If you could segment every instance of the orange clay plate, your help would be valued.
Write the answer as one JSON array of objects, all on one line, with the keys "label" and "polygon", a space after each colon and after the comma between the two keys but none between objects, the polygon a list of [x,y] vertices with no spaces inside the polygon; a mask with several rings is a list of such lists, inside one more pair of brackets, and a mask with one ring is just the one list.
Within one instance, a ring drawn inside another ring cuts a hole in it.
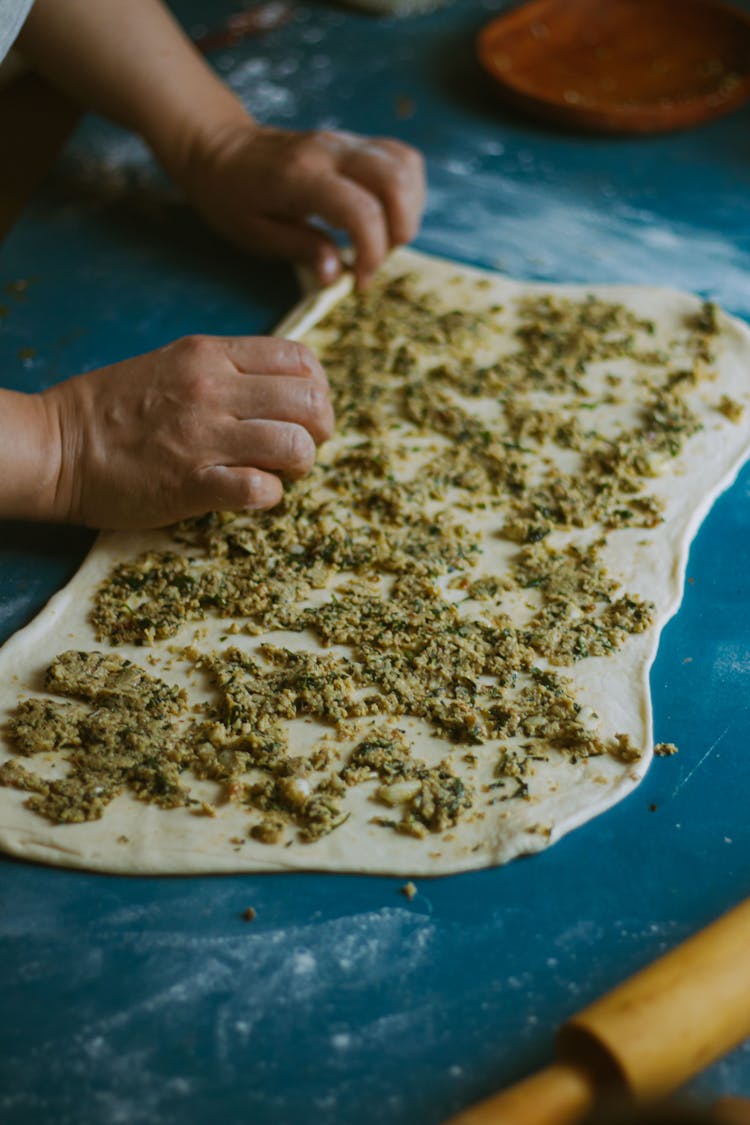
[{"label": "orange clay plate", "polygon": [[737,108],[750,94],[750,15],[718,0],[531,0],[491,21],[480,33],[477,48],[480,61],[512,104],[551,121],[599,132],[646,133],[689,127]]}]

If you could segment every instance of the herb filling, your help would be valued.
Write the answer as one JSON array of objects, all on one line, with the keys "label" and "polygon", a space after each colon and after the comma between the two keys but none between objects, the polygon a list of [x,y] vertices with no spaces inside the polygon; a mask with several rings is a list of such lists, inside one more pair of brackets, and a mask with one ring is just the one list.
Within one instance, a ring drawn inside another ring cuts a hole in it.
[{"label": "herb filling", "polygon": [[[651,482],[701,426],[687,399],[693,386],[710,376],[717,310],[709,303],[687,323],[676,347],[679,364],[653,346],[654,325],[620,305],[593,298],[528,297],[508,313],[497,306],[455,309],[406,274],[344,299],[311,334],[330,378],[340,434],[305,480],[289,485],[279,507],[257,515],[213,513],[172,528],[173,547],[118,564],[96,593],[91,616],[100,643],[150,646],[176,636],[185,623],[226,618],[227,632],[266,637],[251,656],[239,645],[208,653],[184,646],[177,655],[205,679],[211,698],[189,711],[184,693],[117,654],[65,652],[46,671],[46,697],[21,701],[7,728],[15,757],[0,767],[0,783],[29,791],[28,806],[55,823],[95,820],[122,791],[165,808],[189,805],[213,816],[214,806],[193,798],[185,774],[218,785],[218,802],[230,800],[248,809],[250,837],[265,843],[319,840],[347,820],[346,799],[351,787],[369,784],[376,826],[417,837],[446,832],[487,804],[528,797],[533,762],[560,753],[572,764],[600,754],[631,762],[641,754],[625,734],[602,740],[559,668],[613,653],[654,622],[654,605],[621,588],[601,560],[609,535],[624,527],[654,528],[663,516]],[[437,764],[414,756],[403,722],[422,721],[445,746]],[[309,755],[292,753],[288,725],[302,717],[330,728]],[[493,743],[494,779],[486,800],[470,779],[480,745]],[[482,571],[484,534],[506,541],[511,563],[502,575]],[[638,380],[640,406],[613,429],[620,385],[626,376]],[[22,759],[52,752],[65,759],[66,775],[50,780],[22,765]],[[271,643],[276,630],[306,633],[323,652],[296,651]],[[737,422],[743,407],[724,396],[716,410]]]}]

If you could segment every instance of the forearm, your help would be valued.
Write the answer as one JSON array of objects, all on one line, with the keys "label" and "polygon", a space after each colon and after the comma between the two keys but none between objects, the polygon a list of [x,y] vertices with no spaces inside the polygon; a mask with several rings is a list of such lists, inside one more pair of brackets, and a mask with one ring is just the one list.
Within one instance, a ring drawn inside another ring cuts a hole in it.
[{"label": "forearm", "polygon": [[169,174],[179,179],[194,145],[226,126],[249,119],[247,113],[229,89],[216,77],[160,0],[129,0],[125,7],[120,0],[36,0],[18,43],[29,63],[49,80],[84,105],[141,134]]},{"label": "forearm", "polygon": [[0,518],[11,519],[56,520],[62,518],[57,509],[57,488],[60,464],[60,441],[56,426],[55,415],[45,395],[31,395],[0,389]]},{"label": "forearm", "polygon": [[355,273],[358,284],[365,285],[391,248],[412,240],[418,228],[425,195],[423,160],[415,149],[391,138],[362,139],[352,134],[321,130],[307,132],[259,126],[204,61],[160,0],[68,0],[36,0],[19,42],[30,63],[48,79],[84,104],[140,134],[198,212],[226,237],[256,254],[308,263],[322,284],[329,284],[342,269],[337,244],[311,217],[348,234],[355,250]]}]

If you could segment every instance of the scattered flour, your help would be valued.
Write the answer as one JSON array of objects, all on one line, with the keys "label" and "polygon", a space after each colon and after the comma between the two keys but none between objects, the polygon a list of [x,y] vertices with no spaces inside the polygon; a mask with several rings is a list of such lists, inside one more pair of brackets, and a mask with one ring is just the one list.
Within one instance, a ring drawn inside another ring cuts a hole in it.
[{"label": "scattered flour", "polygon": [[[601,190],[598,197],[580,198],[573,189],[542,177],[536,183],[498,171],[474,170],[472,151],[459,156],[452,145],[450,155],[435,155],[429,161],[430,183],[427,211],[419,245],[426,250],[496,268],[522,279],[568,282],[617,282],[680,287],[709,296],[734,312],[750,314],[750,254],[717,232],[675,219],[669,220],[647,209],[636,208]],[[477,147],[487,155],[489,141]]]}]

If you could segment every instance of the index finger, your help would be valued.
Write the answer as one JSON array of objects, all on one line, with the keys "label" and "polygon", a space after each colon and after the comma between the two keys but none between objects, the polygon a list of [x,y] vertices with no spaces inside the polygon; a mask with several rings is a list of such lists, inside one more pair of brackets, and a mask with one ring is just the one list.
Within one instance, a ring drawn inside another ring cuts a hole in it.
[{"label": "index finger", "polygon": [[319,379],[328,382],[323,368],[314,352],[303,344],[280,337],[222,337],[225,353],[241,374],[285,375]]},{"label": "index finger", "polygon": [[345,173],[377,197],[384,209],[387,217],[391,246],[408,243],[416,234],[424,207],[426,189],[423,158],[416,150],[395,140],[384,138],[374,138],[365,145],[351,150],[346,156],[343,166]]},{"label": "index finger", "polygon": [[385,258],[390,248],[385,212],[379,199],[370,191],[344,174],[330,174],[305,184],[307,211],[319,215],[333,226],[346,231],[349,235],[354,246],[357,281],[361,284],[366,282]]}]

